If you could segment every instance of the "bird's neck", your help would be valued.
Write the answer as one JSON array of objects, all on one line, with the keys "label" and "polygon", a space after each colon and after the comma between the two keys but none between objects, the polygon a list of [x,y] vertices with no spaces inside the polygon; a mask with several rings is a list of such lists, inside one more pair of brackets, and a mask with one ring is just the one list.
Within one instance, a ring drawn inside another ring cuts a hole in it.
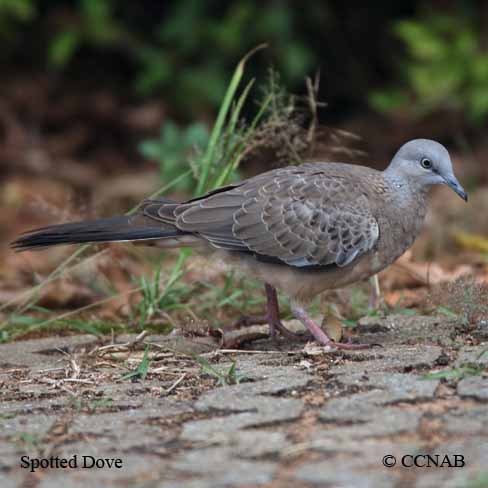
[{"label": "bird's neck", "polygon": [[380,219],[384,219],[384,228],[388,228],[389,232],[383,236],[383,245],[388,249],[390,254],[395,250],[393,258],[395,259],[400,256],[407,249],[412,245],[414,241],[421,231],[424,219],[427,212],[428,194],[429,187],[425,186],[420,186],[413,181],[409,182],[407,178],[383,174],[389,190],[389,202],[385,207]]},{"label": "bird's neck", "polygon": [[399,175],[386,171],[383,172],[383,177],[389,188],[393,199],[397,201],[399,205],[412,205],[416,206],[418,205],[423,206],[427,205],[427,199],[430,187],[427,185],[419,185],[417,180],[407,175]]}]

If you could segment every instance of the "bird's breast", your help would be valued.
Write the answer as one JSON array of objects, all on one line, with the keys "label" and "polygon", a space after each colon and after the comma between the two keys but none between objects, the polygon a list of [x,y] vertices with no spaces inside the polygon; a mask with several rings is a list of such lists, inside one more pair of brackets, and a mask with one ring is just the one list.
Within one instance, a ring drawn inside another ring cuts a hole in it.
[{"label": "bird's breast", "polygon": [[378,221],[380,232],[380,237],[378,241],[377,250],[381,264],[385,267],[392,263],[408,249],[410,248],[420,233],[422,228],[427,210],[426,194],[422,193],[417,193],[403,198],[399,201],[393,201],[390,206],[385,206],[384,212],[378,217]]}]

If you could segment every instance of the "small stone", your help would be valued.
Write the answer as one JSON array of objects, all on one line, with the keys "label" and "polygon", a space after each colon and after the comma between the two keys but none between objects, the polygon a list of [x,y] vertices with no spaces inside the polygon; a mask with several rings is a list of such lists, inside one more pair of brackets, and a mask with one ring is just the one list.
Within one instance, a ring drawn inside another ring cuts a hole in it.
[{"label": "small stone", "polygon": [[488,348],[485,344],[480,346],[465,346],[460,349],[455,363],[455,367],[460,367],[466,364],[471,364],[483,366],[488,366]]},{"label": "small stone", "polygon": [[458,394],[462,397],[470,397],[475,398],[478,400],[484,401],[488,400],[488,379],[481,376],[471,376],[461,380],[458,384],[457,388]]}]

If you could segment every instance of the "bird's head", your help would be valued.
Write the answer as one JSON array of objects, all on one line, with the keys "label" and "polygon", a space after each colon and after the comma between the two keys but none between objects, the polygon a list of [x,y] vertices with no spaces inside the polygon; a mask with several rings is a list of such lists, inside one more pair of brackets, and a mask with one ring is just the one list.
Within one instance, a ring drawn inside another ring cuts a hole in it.
[{"label": "bird's head", "polygon": [[398,151],[395,155],[386,171],[394,177],[407,178],[410,182],[414,182],[424,187],[439,184],[444,184],[448,186],[462,198],[467,201],[467,194],[453,173],[452,164],[449,154],[446,148],[436,141],[425,139],[417,139],[405,143]]}]

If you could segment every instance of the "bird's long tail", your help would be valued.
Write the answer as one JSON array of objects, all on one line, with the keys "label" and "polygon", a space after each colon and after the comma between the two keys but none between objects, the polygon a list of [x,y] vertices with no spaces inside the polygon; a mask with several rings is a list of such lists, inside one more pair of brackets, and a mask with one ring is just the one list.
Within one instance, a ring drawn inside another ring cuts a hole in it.
[{"label": "bird's long tail", "polygon": [[38,249],[50,246],[66,244],[110,242],[133,241],[166,239],[170,241],[188,234],[169,224],[145,222],[131,216],[120,216],[111,218],[49,226],[26,232],[11,243],[11,247],[17,251],[22,251],[32,249]]}]

